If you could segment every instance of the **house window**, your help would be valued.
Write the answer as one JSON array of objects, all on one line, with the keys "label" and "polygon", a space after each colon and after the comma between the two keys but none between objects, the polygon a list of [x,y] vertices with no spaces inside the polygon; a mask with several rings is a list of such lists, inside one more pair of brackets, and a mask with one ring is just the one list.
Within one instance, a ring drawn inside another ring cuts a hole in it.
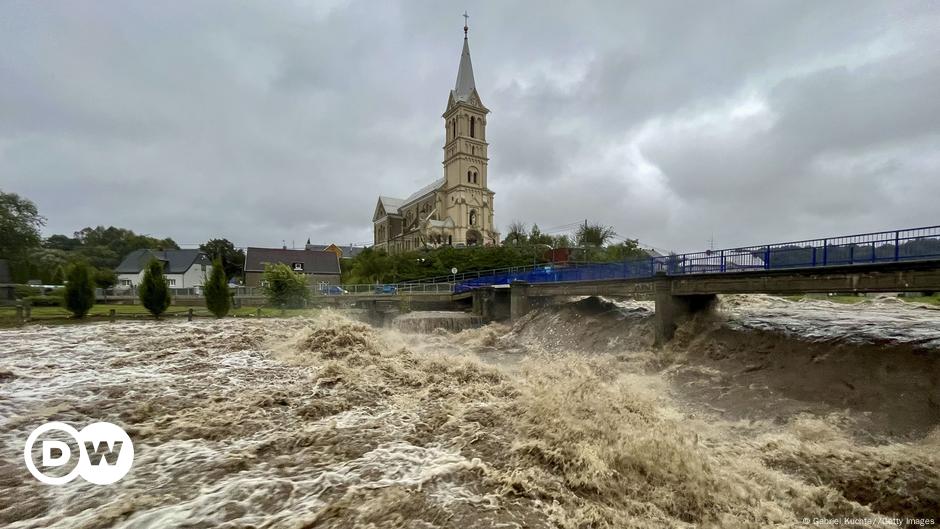
[{"label": "house window", "polygon": [[298,272],[303,272],[304,270],[304,263],[300,262],[294,262],[293,264],[292,262],[292,267],[293,271]]},{"label": "house window", "polygon": [[176,285],[176,280],[172,278],[167,278],[167,284],[172,287]]},{"label": "house window", "polygon": [[123,280],[121,280],[120,283],[123,286],[131,286],[133,281],[125,279]]}]

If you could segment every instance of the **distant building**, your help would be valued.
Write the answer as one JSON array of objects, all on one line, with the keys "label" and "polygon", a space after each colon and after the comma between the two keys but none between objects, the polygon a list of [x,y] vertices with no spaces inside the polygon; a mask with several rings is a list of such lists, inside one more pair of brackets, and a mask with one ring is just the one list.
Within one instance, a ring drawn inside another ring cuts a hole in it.
[{"label": "distant building", "polygon": [[142,280],[145,268],[151,260],[155,259],[162,263],[166,280],[171,288],[188,288],[201,287],[204,283],[204,277],[211,273],[212,263],[206,252],[196,249],[170,250],[157,250],[141,249],[128,253],[115,271],[118,277],[118,287],[137,287]]},{"label": "distant building", "polygon": [[355,257],[366,248],[365,247],[349,245],[342,246],[334,244],[325,245],[319,244],[312,244],[308,242],[305,246],[305,249],[317,251],[328,251],[336,254],[341,259],[350,259]]},{"label": "distant building", "polygon": [[490,246],[499,244],[499,235],[495,230],[493,205],[494,193],[488,187],[488,146],[486,132],[488,110],[482,103],[476,88],[465,27],[465,37],[455,87],[449,94],[446,109],[443,115],[445,130],[443,165],[443,176],[404,199],[380,196],[373,211],[374,248],[392,253],[445,246]]},{"label": "distant building", "polygon": [[334,251],[304,249],[266,248],[248,247],[246,251],[245,269],[245,285],[251,287],[262,286],[264,268],[266,264],[285,264],[296,272],[306,274],[310,285],[326,284],[339,285],[341,272],[338,255]]}]

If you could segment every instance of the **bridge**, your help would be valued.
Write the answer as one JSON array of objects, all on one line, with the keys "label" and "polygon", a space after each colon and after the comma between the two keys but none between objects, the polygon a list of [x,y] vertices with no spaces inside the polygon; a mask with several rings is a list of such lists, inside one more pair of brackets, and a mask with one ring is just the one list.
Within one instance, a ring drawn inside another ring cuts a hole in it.
[{"label": "bridge", "polygon": [[[619,262],[544,264],[458,274],[391,285],[355,285],[331,286],[323,290],[313,287],[310,305],[354,306],[367,309],[375,321],[382,321],[405,305],[409,309],[430,310],[452,308],[456,304],[470,304],[482,320],[517,320],[536,305],[550,303],[553,298],[574,296],[643,297],[655,299],[657,338],[662,342],[670,340],[682,318],[711,307],[719,294],[771,294],[909,292],[940,292],[940,226],[926,227],[661,256]],[[239,287],[234,294],[238,302],[263,304],[265,300],[260,289]],[[202,293],[176,292],[173,299],[180,304],[202,304]],[[112,295],[106,299],[120,302],[124,298]],[[133,302],[137,295],[127,294],[126,301]]]},{"label": "bridge", "polygon": [[658,341],[669,341],[683,318],[711,307],[719,294],[746,294],[859,293],[882,292],[940,292],[940,226],[928,227],[663,256],[613,263],[599,263],[568,266],[542,265],[524,269],[475,274],[454,283],[454,298],[471,296],[475,313],[487,320],[519,319],[534,305],[544,303],[556,297],[596,295],[610,297],[650,297],[655,300]]}]

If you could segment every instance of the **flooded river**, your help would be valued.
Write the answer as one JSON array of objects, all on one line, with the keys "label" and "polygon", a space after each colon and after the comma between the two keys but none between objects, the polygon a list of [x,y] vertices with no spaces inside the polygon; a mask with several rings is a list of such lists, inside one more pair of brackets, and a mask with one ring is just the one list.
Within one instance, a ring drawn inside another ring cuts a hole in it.
[{"label": "flooded river", "polygon": [[[685,323],[668,347],[654,347],[650,303],[582,299],[534,311],[512,327],[497,324],[451,333],[410,334],[373,328],[329,311],[309,319],[133,322],[27,327],[0,331],[0,526],[14,528],[367,528],[819,527],[821,520],[848,520],[839,526],[886,527],[889,521],[940,519],[940,311],[887,298],[851,305],[755,296],[722,298],[720,313]],[[134,441],[135,457],[132,470],[114,486],[91,485],[79,479],[62,486],[41,485],[25,468],[22,448],[31,430],[53,419],[79,427],[102,420],[121,425]]]}]

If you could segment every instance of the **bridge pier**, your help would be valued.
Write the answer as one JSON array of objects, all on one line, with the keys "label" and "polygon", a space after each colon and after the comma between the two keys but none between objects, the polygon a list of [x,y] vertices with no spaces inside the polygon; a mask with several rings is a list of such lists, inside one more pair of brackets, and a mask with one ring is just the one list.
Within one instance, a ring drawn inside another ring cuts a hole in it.
[{"label": "bridge pier", "polygon": [[669,341],[674,337],[675,331],[679,324],[692,315],[699,312],[709,310],[713,307],[717,300],[717,294],[673,295],[671,291],[671,280],[664,274],[657,274],[655,285],[655,314],[656,344],[663,344]]},{"label": "bridge pier", "polygon": [[529,311],[531,306],[529,296],[529,283],[522,281],[513,281],[510,286],[510,321],[514,322],[526,315]]}]

